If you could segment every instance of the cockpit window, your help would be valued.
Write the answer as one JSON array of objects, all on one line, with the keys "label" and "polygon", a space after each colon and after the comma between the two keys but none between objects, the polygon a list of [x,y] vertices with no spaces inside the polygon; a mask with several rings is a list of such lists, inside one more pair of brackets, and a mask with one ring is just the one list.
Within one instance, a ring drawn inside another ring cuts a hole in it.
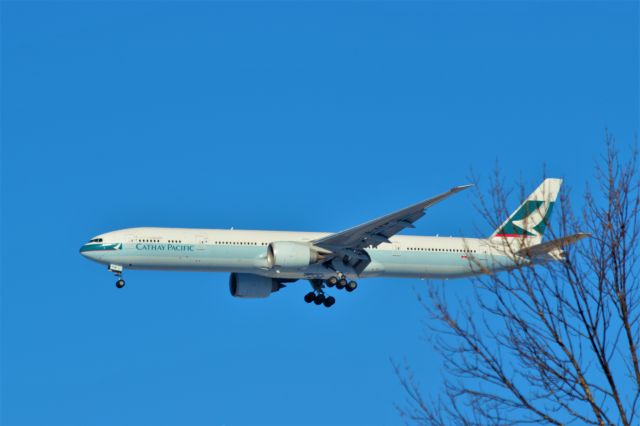
[{"label": "cockpit window", "polygon": [[94,238],[89,241],[89,243],[99,243],[103,242],[103,239],[101,238]]}]

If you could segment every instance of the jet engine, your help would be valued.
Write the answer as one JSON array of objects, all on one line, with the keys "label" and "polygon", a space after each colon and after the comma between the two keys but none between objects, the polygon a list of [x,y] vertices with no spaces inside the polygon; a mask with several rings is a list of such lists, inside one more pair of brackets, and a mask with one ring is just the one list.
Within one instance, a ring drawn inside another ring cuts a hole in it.
[{"label": "jet engine", "polygon": [[267,250],[267,263],[270,268],[277,268],[281,270],[300,270],[305,268],[311,264],[320,261],[324,255],[307,243],[299,242],[285,242],[273,242],[268,245]]},{"label": "jet engine", "polygon": [[284,287],[279,280],[272,278],[252,274],[238,273],[231,273],[229,281],[229,288],[232,296],[242,298],[266,298],[272,293],[277,291],[281,288]]}]

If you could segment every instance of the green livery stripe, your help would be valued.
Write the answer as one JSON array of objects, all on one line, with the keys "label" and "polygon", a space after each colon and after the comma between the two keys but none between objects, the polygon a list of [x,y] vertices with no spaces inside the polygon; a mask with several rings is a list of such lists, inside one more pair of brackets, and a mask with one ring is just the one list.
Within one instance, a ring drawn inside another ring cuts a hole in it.
[{"label": "green livery stripe", "polygon": [[122,243],[114,243],[112,244],[87,244],[81,247],[80,252],[97,251],[108,251],[121,250],[122,248]]}]

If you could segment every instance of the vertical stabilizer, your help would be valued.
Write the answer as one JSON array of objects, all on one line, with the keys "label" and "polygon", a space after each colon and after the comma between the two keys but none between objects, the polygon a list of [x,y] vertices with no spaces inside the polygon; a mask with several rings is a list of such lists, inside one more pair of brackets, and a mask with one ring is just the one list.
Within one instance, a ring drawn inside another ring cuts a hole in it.
[{"label": "vertical stabilizer", "polygon": [[542,183],[520,206],[490,237],[490,239],[517,239],[526,240],[526,245],[539,244],[542,240],[543,234],[549,222],[552,210],[562,183],[562,179],[552,178],[547,178]]}]

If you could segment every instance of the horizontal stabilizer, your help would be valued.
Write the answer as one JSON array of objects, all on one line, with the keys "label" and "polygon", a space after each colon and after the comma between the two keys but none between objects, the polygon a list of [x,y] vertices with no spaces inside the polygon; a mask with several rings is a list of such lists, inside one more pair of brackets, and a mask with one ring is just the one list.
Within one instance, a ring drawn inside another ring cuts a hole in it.
[{"label": "horizontal stabilizer", "polygon": [[551,253],[556,250],[562,250],[566,246],[574,243],[584,238],[591,236],[589,233],[578,233],[576,234],[559,238],[543,243],[524,248],[515,253],[521,256],[534,257]]}]

